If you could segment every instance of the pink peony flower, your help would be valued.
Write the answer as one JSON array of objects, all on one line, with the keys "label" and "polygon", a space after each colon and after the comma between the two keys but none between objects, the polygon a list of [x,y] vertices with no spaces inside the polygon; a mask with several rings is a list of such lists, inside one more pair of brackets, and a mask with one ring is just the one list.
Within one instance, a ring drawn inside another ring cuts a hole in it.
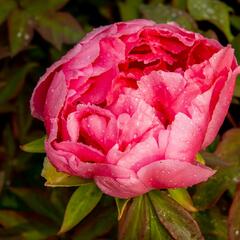
[{"label": "pink peony flower", "polygon": [[205,181],[214,174],[213,170],[196,162],[196,154],[211,143],[215,137],[228,110],[234,87],[236,76],[240,71],[231,46],[224,47],[215,40],[206,38],[199,34],[187,31],[174,24],[159,24],[146,20],[135,20],[128,22],[122,22],[98,28],[90,33],[60,60],[53,64],[41,78],[34,91],[31,101],[32,115],[44,121],[48,137],[45,144],[47,156],[53,165],[60,171],[85,178],[94,179],[99,188],[106,194],[117,197],[126,198],[142,194],[152,189],[186,187]]}]

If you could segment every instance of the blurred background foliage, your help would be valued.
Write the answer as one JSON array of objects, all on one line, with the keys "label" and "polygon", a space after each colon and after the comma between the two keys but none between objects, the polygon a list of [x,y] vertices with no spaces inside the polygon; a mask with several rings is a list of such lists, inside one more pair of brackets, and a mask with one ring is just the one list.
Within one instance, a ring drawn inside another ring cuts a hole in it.
[{"label": "blurred background foliage", "polygon": [[[50,188],[44,187],[44,180],[41,176],[44,154],[31,154],[23,152],[19,146],[44,135],[44,129],[41,123],[30,116],[29,101],[33,89],[39,78],[44,72],[46,68],[63,55],[88,32],[101,25],[138,18],[148,18],[160,23],[174,21],[188,29],[199,32],[210,38],[216,38],[224,45],[231,43],[235,49],[238,60],[240,63],[240,0],[174,0],[168,1],[158,0],[13,0],[0,0],[0,126],[1,130],[0,151],[0,239],[24,239],[28,240],[49,239],[71,239],[76,240],[105,239],[117,239],[118,231],[120,239],[135,239],[131,237],[138,228],[145,229],[146,225],[142,221],[145,209],[140,209],[141,204],[150,200],[145,197],[126,202],[117,201],[117,207],[113,198],[96,195],[95,208],[90,214],[84,213],[83,220],[72,223],[68,226],[71,230],[66,233],[57,234],[61,226],[68,200],[75,201],[72,193],[85,195],[80,190],[74,192],[75,188]],[[195,207],[199,210],[192,214],[197,221],[205,238],[211,240],[240,239],[240,128],[240,78],[238,78],[234,94],[228,115],[214,143],[201,153],[207,164],[218,170],[217,174],[207,182],[190,189],[190,193]],[[164,220],[160,218],[166,228],[171,234],[172,226],[164,224]],[[167,233],[160,239],[172,239],[173,233],[170,237]],[[118,227],[117,208],[122,220]],[[150,199],[154,203],[158,196],[150,195]],[[149,210],[161,214],[153,204],[153,208]],[[162,192],[161,199],[170,198]],[[141,234],[136,239],[144,239]],[[199,239],[197,238],[181,238],[176,239]],[[178,211],[181,218],[182,211]]]}]

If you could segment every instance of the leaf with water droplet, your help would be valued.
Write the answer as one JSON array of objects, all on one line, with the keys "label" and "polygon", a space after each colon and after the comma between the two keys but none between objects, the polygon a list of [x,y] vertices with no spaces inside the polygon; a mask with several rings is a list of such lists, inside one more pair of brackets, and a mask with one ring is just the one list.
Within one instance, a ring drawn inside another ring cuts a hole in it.
[{"label": "leaf with water droplet", "polygon": [[75,43],[79,41],[83,34],[82,28],[74,17],[68,13],[64,12],[51,12],[44,14],[35,16],[36,28],[35,26],[36,29],[43,38],[47,41],[53,44],[57,49],[61,49],[62,44],[65,43],[71,44]]},{"label": "leaf with water droplet", "polygon": [[201,21],[205,20],[211,22],[224,32],[229,41],[233,40],[233,36],[230,30],[230,25],[229,12],[233,10],[229,7],[229,6],[222,2],[218,0],[188,0],[188,10],[195,20]]},{"label": "leaf with water droplet", "polygon": [[120,219],[119,228],[119,239],[129,240],[136,239],[140,239],[149,240],[153,239],[164,240],[168,240],[172,239],[164,227],[159,220],[155,212],[155,210],[147,194],[140,196],[135,198],[130,201],[132,201],[124,211],[122,218]]},{"label": "leaf with water droplet", "polygon": [[152,3],[154,4],[142,5],[141,4],[140,10],[145,18],[147,18],[155,21],[159,23],[163,23],[172,22],[172,21],[176,22],[180,25],[190,30],[194,30],[195,31],[197,30],[197,26],[193,18],[187,13],[186,12],[176,8],[162,4],[156,4]]},{"label": "leaf with water droplet", "polygon": [[9,35],[10,47],[11,55],[13,56],[15,55],[27,47],[31,40],[33,35],[33,27],[31,23],[31,17],[27,12],[23,10],[15,9],[10,15],[8,19],[8,25]]},{"label": "leaf with water droplet", "polygon": [[239,183],[237,190],[235,194],[234,199],[230,208],[228,219],[229,231],[229,240],[239,240],[240,238],[240,201],[240,185]]},{"label": "leaf with water droplet", "polygon": [[157,216],[160,221],[172,236],[174,239],[185,240],[193,240],[191,239],[199,240],[203,240],[203,237],[197,223],[187,211],[175,201],[168,196],[165,192],[161,191],[153,191],[148,193],[150,199],[153,207]]}]

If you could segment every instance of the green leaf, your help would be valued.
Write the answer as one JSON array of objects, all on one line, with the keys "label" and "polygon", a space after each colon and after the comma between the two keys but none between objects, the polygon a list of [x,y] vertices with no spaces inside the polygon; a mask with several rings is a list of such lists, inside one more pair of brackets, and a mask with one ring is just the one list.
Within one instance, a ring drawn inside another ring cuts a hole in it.
[{"label": "green leaf", "polygon": [[33,15],[38,14],[44,13],[50,11],[55,11],[60,9],[70,0],[50,0],[46,1],[38,0],[31,1],[33,0],[20,0],[20,4],[22,8],[23,8],[31,14]]},{"label": "green leaf", "polygon": [[233,128],[225,132],[225,133],[222,138],[222,141],[219,143],[215,152],[215,154],[225,161],[227,163],[229,163],[235,165],[239,167],[240,165],[240,129],[238,128]]},{"label": "green leaf", "polygon": [[36,29],[43,38],[47,41],[53,44],[57,49],[61,49],[63,43],[73,44],[79,41],[83,34],[83,33],[82,29],[76,19],[68,13],[64,12],[57,12],[55,13],[50,13],[42,15],[39,15],[35,16],[36,25]]},{"label": "green leaf", "polygon": [[197,26],[193,18],[188,14],[186,12],[176,8],[159,3],[160,4],[157,4],[141,5],[140,9],[144,17],[155,21],[159,23],[165,23],[173,21],[176,22],[180,25],[190,30],[197,30]]},{"label": "green leaf", "polygon": [[215,205],[225,191],[234,183],[234,179],[240,176],[240,172],[238,168],[231,166],[232,167],[228,167],[220,169],[219,169],[215,175],[210,178],[207,182],[204,182],[196,186],[196,190],[193,196],[194,207],[195,206],[200,210],[204,210],[210,208]]},{"label": "green leaf", "polygon": [[11,55],[13,56],[20,52],[22,50],[26,48],[30,42],[33,36],[33,30],[32,21],[28,13],[22,10],[15,9],[10,15],[8,19],[8,27],[9,35],[10,47]]},{"label": "green leaf", "polygon": [[37,191],[33,189],[27,188],[12,188],[9,190],[15,194],[30,208],[36,212],[51,219],[57,223],[59,222],[59,215],[57,211],[54,207],[48,200],[43,191]]},{"label": "green leaf", "polygon": [[180,188],[176,189],[168,189],[168,191],[171,197],[183,207],[187,210],[191,212],[196,212],[197,210],[193,205],[192,199],[191,198],[187,190],[183,188]]},{"label": "green leaf", "polygon": [[23,145],[20,146],[21,149],[26,152],[35,153],[45,153],[45,149],[44,144],[46,136],[45,138],[45,136],[40,138]]},{"label": "green leaf", "polygon": [[205,239],[214,240],[227,240],[227,220],[225,215],[221,214],[218,208],[214,207],[206,211],[200,211],[194,214],[197,221],[205,237]]},{"label": "green leaf", "polygon": [[0,212],[0,224],[6,228],[12,227],[17,225],[27,223],[27,219],[18,213],[14,211],[10,210],[5,210],[1,209]]},{"label": "green leaf", "polygon": [[230,18],[231,25],[239,31],[240,29],[240,16],[236,15],[231,15]]},{"label": "green leaf", "polygon": [[230,30],[230,26],[229,11],[230,13],[231,9],[229,6],[222,2],[218,0],[188,0],[188,10],[195,20],[201,21],[204,20],[211,22],[224,32],[228,40],[230,41],[234,38]]},{"label": "green leaf", "polygon": [[6,20],[9,14],[16,6],[16,2],[13,0],[0,0],[0,25]]},{"label": "green leaf", "polygon": [[161,191],[153,191],[148,193],[148,195],[152,203],[154,209],[158,218],[174,239],[183,240],[193,240],[203,239],[201,232],[196,222],[188,212],[168,196],[165,192]]},{"label": "green leaf", "polygon": [[41,175],[46,179],[45,186],[52,187],[66,187],[79,186],[90,182],[90,180],[79,178],[81,177],[67,175],[67,174],[62,172],[58,172],[55,168],[49,161],[47,158],[45,158]]},{"label": "green leaf", "polygon": [[5,88],[4,86],[1,90],[0,88],[0,103],[4,103],[9,100],[10,100],[16,96],[19,90],[20,90],[24,83],[25,79],[27,75],[31,70],[37,66],[37,64],[33,62],[31,62],[21,67],[12,69],[7,69],[7,70],[4,75],[7,76],[6,83]]},{"label": "green leaf", "polygon": [[118,6],[120,11],[121,19],[124,21],[126,21],[138,18],[139,16],[139,9],[138,11],[140,4],[144,1],[142,0],[127,0],[124,2],[120,1],[118,2]]},{"label": "green leaf", "polygon": [[130,200],[130,197],[129,199],[125,199],[115,198],[116,206],[117,204],[118,216],[118,220],[120,220],[124,212],[124,211],[127,206],[127,205]]},{"label": "green leaf", "polygon": [[164,227],[159,220],[154,208],[151,203],[148,196],[145,193],[145,195],[137,197],[133,199],[131,204],[130,204],[129,208],[125,208],[124,214],[120,221],[119,228],[119,239],[125,240],[140,239],[149,240],[153,239],[164,240],[172,239]]},{"label": "green leaf", "polygon": [[223,164],[218,166],[220,167],[215,175],[211,177],[208,181],[200,184],[196,186],[196,191],[193,197],[193,201],[195,206],[199,209],[203,210],[212,207],[219,199],[226,190],[230,188],[238,182],[240,178],[240,129],[236,128],[235,130],[234,128],[224,133],[222,141],[218,145],[215,154],[218,159],[222,159],[223,163],[225,163],[225,167]]},{"label": "green leaf", "polygon": [[69,201],[66,209],[63,221],[59,234],[66,232],[73,228],[75,226],[91,212],[100,200],[102,196],[102,192],[98,189],[94,183],[90,183],[88,184],[82,185],[74,192]]},{"label": "green leaf", "polygon": [[238,188],[236,193],[232,204],[229,213],[228,221],[229,229],[229,240],[239,240],[240,236],[240,199],[240,185],[238,185]]}]

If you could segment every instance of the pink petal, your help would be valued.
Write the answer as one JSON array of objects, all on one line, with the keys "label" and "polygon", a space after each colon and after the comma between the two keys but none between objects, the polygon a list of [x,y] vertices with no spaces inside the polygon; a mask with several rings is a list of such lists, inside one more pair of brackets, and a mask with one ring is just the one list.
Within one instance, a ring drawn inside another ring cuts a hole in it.
[{"label": "pink petal", "polygon": [[237,75],[239,75],[240,73],[240,67],[237,67],[233,72],[232,74],[230,70],[230,72],[227,80],[224,87],[221,92],[217,103],[214,110],[213,111],[211,120],[208,126],[204,141],[202,147],[203,148],[207,147],[214,139],[216,136],[220,127],[221,126],[228,111],[229,106],[231,101]]},{"label": "pink petal", "polygon": [[158,145],[156,141],[153,137],[150,137],[144,141],[137,143],[131,150],[126,152],[119,160],[117,164],[119,166],[120,166],[137,171],[143,166],[148,164],[159,159],[161,157],[158,150]]},{"label": "pink petal", "polygon": [[138,195],[144,194],[146,192],[150,190],[144,186],[137,178],[132,177],[125,179],[116,179],[109,177],[94,177],[95,181],[99,188],[106,194],[114,197],[125,198],[129,198],[134,197]]},{"label": "pink petal", "polygon": [[194,160],[196,153],[200,150],[203,139],[203,136],[204,132],[202,132],[192,119],[180,112],[176,115],[174,120],[170,126],[169,127],[170,132],[166,149],[165,156],[166,159],[176,159],[176,160],[192,162]]},{"label": "pink petal", "polygon": [[150,188],[177,188],[188,187],[201,182],[205,181],[215,173],[215,171],[211,169],[201,165],[194,165],[188,162],[168,159],[154,162],[140,169],[137,173],[139,178],[144,184]]},{"label": "pink petal", "polygon": [[67,62],[74,56],[79,52],[80,52],[82,48],[81,44],[77,44],[77,45],[58,61],[54,63],[51,67],[47,69],[46,73],[41,77],[37,85],[34,90],[31,99],[31,103],[30,101],[31,107],[32,115],[37,118],[38,118],[43,121],[43,113],[45,104],[45,100],[48,92],[48,89],[51,84],[54,73],[59,67]]}]

